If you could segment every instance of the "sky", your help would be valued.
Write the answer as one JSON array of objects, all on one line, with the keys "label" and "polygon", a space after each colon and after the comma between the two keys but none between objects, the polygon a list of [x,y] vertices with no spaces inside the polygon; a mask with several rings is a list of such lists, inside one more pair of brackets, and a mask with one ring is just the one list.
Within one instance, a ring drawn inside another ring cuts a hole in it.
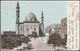
[{"label": "sky", "polygon": [[[41,21],[41,12],[43,9],[44,18],[44,22],[45,28],[49,25],[53,24],[57,24],[60,23],[61,19],[67,16],[67,1],[19,1],[20,9],[20,22],[21,22],[25,20],[26,20],[26,18],[28,14],[28,13],[33,12],[39,21]],[[1,32],[6,31],[15,31],[16,23],[16,7],[17,1],[1,1]]]}]

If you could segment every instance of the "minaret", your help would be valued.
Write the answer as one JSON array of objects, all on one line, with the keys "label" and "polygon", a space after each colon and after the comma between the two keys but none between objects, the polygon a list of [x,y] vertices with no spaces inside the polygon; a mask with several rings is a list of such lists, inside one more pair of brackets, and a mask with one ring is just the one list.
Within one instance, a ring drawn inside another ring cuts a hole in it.
[{"label": "minaret", "polygon": [[42,10],[41,17],[41,28],[44,35],[44,19],[43,12]]},{"label": "minaret", "polygon": [[19,23],[20,11],[19,2],[17,2],[16,13],[16,27],[17,31],[16,29],[16,34],[19,34]]}]

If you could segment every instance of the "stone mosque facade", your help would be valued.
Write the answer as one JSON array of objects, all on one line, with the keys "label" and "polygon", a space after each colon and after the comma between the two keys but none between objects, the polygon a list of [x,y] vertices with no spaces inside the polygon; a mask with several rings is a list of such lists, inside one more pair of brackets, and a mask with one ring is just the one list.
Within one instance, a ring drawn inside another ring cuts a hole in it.
[{"label": "stone mosque facade", "polygon": [[34,31],[37,35],[38,36],[43,36],[44,34],[44,19],[43,12],[42,10],[41,17],[41,24],[37,19],[37,18],[34,13],[30,12],[27,16],[25,21],[21,22],[20,23],[19,17],[20,19],[20,11],[19,2],[17,2],[16,13],[16,34],[19,34],[27,36],[28,35],[32,35]]}]

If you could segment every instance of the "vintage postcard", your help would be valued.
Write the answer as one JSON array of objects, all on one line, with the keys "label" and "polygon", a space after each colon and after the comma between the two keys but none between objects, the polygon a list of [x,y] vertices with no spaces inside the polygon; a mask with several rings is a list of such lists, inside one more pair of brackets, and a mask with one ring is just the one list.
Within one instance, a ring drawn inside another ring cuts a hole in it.
[{"label": "vintage postcard", "polygon": [[78,51],[80,50],[80,1],[74,1],[71,0],[67,1],[1,1],[1,32],[0,41],[1,51],[70,51],[68,50],[75,51],[73,50]]}]

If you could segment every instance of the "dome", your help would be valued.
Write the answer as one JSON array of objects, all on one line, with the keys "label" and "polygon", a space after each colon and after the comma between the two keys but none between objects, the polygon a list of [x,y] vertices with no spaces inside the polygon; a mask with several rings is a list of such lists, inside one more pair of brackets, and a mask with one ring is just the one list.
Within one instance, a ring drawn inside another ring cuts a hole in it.
[{"label": "dome", "polygon": [[37,19],[34,13],[30,12],[26,18],[27,21],[37,21]]}]

